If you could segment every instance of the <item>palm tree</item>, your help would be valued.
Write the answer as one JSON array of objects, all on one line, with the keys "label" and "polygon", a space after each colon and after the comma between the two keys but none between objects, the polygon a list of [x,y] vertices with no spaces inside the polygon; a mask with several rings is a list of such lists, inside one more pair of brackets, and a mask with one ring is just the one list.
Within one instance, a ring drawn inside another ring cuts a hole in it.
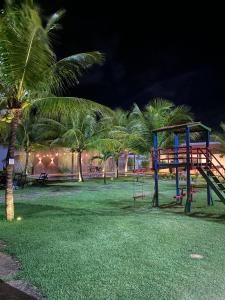
[{"label": "palm tree", "polygon": [[20,120],[18,126],[17,130],[16,143],[16,147],[25,151],[25,157],[24,174],[28,174],[29,158],[30,154],[38,150],[42,150],[47,148],[47,146],[41,141],[40,137],[37,137],[36,132],[37,134],[36,129],[38,125],[38,120],[34,118],[31,114],[27,114],[24,118]]},{"label": "palm tree", "polygon": [[[190,112],[190,108],[184,105],[179,106],[175,106],[173,102],[161,98],[157,98],[152,101],[146,106],[144,111],[141,111],[139,107],[135,103],[130,119],[131,117],[130,125],[135,136],[131,142],[133,149],[142,154],[147,154],[150,152],[153,145],[153,135],[152,130],[157,128],[189,122],[191,122],[193,119],[192,113]],[[171,135],[166,132],[166,133],[159,135],[159,142],[158,140],[159,147],[164,147],[171,144]]]},{"label": "palm tree", "polygon": [[92,156],[92,161],[97,159],[101,161],[103,166],[103,176],[104,184],[106,184],[106,163],[109,158],[112,157],[112,153],[108,150],[107,149],[107,140],[105,144],[104,141],[105,140],[98,140],[97,144],[95,145],[95,149],[99,151],[100,153],[100,154],[93,157]]},{"label": "palm tree", "polygon": [[70,118],[62,119],[59,121],[51,119],[42,120],[39,125],[39,129],[40,133],[39,135],[41,139],[48,139],[50,143],[50,146],[57,146],[70,148],[72,155],[72,168],[71,172],[73,173],[74,167],[74,154],[77,153],[78,176],[80,182],[84,182],[82,171],[82,155],[83,151],[87,150],[92,146],[92,141],[98,133],[100,129],[97,120],[95,113],[93,111],[86,109],[87,110],[82,109],[81,111],[77,110]]},{"label": "palm tree", "polygon": [[128,112],[124,111],[121,109],[116,109],[112,115],[108,115],[102,118],[100,122],[101,132],[99,139],[99,143],[103,145],[102,150],[105,146],[106,152],[110,152],[115,162],[115,178],[119,178],[119,158],[122,152],[128,152],[130,148],[131,131],[129,125]]},{"label": "palm tree", "polygon": [[222,123],[221,121],[220,126],[222,130],[221,132],[214,132],[212,136],[214,140],[220,143],[220,147],[221,153],[225,153],[225,124],[223,121]]},{"label": "palm tree", "polygon": [[1,119],[10,122],[10,131],[6,173],[7,173],[6,196],[6,216],[7,220],[12,221],[14,217],[13,184],[13,167],[14,153],[16,141],[16,134],[18,125],[23,116],[25,110],[32,105],[42,106],[42,110],[54,111],[58,114],[62,113],[67,114],[75,112],[78,105],[82,103],[85,105],[93,106],[92,102],[85,102],[81,99],[72,98],[56,97],[55,95],[69,86],[79,82],[80,75],[93,64],[101,64],[103,61],[103,55],[98,52],[81,53],[56,61],[56,57],[53,51],[52,44],[53,31],[58,28],[57,23],[64,14],[62,10],[57,12],[50,17],[45,27],[43,25],[38,8],[34,5],[32,0],[28,1],[20,1],[20,5],[14,0],[5,2],[5,7],[0,16],[0,99]]}]

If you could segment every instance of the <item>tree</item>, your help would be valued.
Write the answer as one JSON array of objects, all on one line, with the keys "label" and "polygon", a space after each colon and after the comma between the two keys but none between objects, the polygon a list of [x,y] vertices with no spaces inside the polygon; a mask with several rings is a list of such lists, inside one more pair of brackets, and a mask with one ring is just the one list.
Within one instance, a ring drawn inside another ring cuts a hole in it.
[{"label": "tree", "polygon": [[221,130],[219,133],[218,131],[213,133],[212,138],[213,136],[214,140],[220,143],[220,151],[223,153],[225,153],[225,123],[223,122],[221,122],[220,125]]},{"label": "tree", "polygon": [[81,53],[56,61],[56,56],[52,49],[52,41],[53,33],[58,27],[58,22],[64,14],[63,10],[58,11],[49,18],[45,27],[43,25],[38,8],[34,5],[32,0],[26,1],[20,1],[20,5],[14,0],[5,2],[5,7],[0,16],[0,99],[1,119],[10,123],[10,131],[6,173],[7,174],[6,193],[6,216],[7,220],[12,221],[14,217],[13,184],[13,165],[8,163],[14,159],[14,153],[16,141],[16,134],[18,125],[23,116],[25,110],[32,105],[38,106],[42,105],[42,110],[67,114],[75,112],[77,107],[82,103],[84,105],[93,106],[92,102],[85,102],[81,99],[72,98],[56,97],[57,93],[61,92],[67,87],[79,82],[80,75],[93,64],[101,64],[103,61],[103,55],[98,52]]},{"label": "tree", "polygon": [[[152,130],[157,128],[180,124],[190,122],[194,119],[191,112],[190,113],[190,108],[184,105],[179,106],[175,106],[173,102],[160,98],[156,98],[147,105],[143,112],[135,103],[130,119],[131,117],[130,126],[132,127],[132,131],[135,135],[133,139],[131,140],[132,148],[136,150],[139,154],[148,154],[153,146],[153,134]],[[164,147],[171,144],[172,138],[171,134],[167,132],[163,133],[164,134],[159,134],[158,143],[159,147]]]},{"label": "tree", "polygon": [[104,184],[106,184],[106,163],[109,158],[112,157],[112,153],[108,150],[107,149],[107,140],[105,144],[104,141],[105,140],[98,140],[98,144],[94,148],[100,152],[100,155],[99,155],[92,157],[92,161],[97,159],[101,161],[103,166],[103,176]]},{"label": "tree", "polygon": [[115,164],[115,178],[119,178],[119,158],[122,152],[129,152],[129,142],[131,138],[131,133],[129,125],[128,112],[124,111],[121,109],[117,109],[110,115],[104,116],[100,121],[100,127],[101,129],[99,138],[96,143],[96,145],[101,144],[100,149],[102,153],[105,146],[106,153],[110,152],[114,160]]},{"label": "tree", "polygon": [[[19,121],[17,132],[16,141],[16,148],[20,149],[25,151],[25,157],[24,174],[28,174],[29,158],[30,154],[38,150],[42,150],[47,148],[41,140],[36,135],[36,127],[38,126],[37,122],[38,120],[34,118],[31,114],[27,114],[24,118]],[[39,142],[36,141],[38,140]]]},{"label": "tree", "polygon": [[77,160],[79,181],[82,182],[84,181],[83,177],[82,166],[82,153],[89,148],[92,143],[92,140],[98,133],[99,128],[96,115],[92,110],[84,109],[80,110],[78,109],[73,115],[68,118],[63,118],[59,121],[50,119],[44,120],[39,125],[39,134],[42,139],[48,139],[50,143],[50,146],[58,146],[70,148],[72,155],[72,173],[74,166],[74,153],[77,153]]}]

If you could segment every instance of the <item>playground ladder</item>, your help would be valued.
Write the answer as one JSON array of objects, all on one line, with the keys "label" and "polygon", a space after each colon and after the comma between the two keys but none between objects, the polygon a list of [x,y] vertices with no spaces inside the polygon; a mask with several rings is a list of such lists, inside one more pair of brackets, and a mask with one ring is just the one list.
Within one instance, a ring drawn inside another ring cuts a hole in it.
[{"label": "playground ladder", "polygon": [[207,163],[204,165],[199,164],[197,167],[198,170],[203,177],[222,202],[225,204],[225,184],[220,180],[218,176],[213,173],[212,169],[216,169],[223,181],[225,181],[225,178],[216,165],[212,162],[212,158],[214,158],[222,169],[225,170],[221,163],[218,160],[208,148],[206,153],[201,150],[199,151],[206,157]]},{"label": "playground ladder", "polygon": [[208,166],[204,167],[198,167],[198,169],[200,173],[216,194],[223,203],[225,204],[225,186],[212,171]]}]

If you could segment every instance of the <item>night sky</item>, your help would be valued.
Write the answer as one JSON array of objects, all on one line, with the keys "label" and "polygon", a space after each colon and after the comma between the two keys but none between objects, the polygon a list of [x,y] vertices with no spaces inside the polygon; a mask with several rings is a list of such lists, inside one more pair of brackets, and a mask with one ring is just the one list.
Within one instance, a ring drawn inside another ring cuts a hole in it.
[{"label": "night sky", "polygon": [[80,84],[66,94],[91,99],[110,106],[114,108],[118,106],[129,110],[134,102],[142,107],[155,97],[162,97],[173,101],[177,104],[186,104],[191,106],[197,121],[201,121],[211,126],[217,126],[221,120],[225,121],[225,48],[224,44],[225,34],[225,25],[219,20],[214,20],[205,16],[203,11],[197,17],[179,12],[168,13],[166,17],[158,10],[151,9],[146,12],[144,7],[135,7],[136,11],[120,13],[110,10],[110,2],[105,2],[105,7],[99,3],[100,12],[96,13],[88,6],[88,2],[83,2],[83,7],[77,6],[77,1],[55,0],[43,0],[39,1],[45,15],[50,14],[60,8],[65,8],[67,12],[61,23],[64,28],[58,32],[58,37],[55,43],[55,49],[59,59],[65,56],[79,52],[97,50],[104,52],[106,56],[106,62],[103,67],[94,67],[80,80]]}]

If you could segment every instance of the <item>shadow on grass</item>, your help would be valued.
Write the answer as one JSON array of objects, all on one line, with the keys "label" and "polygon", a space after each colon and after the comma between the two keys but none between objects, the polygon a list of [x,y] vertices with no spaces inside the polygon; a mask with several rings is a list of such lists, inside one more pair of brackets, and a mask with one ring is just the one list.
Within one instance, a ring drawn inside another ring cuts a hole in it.
[{"label": "shadow on grass", "polygon": [[[205,207],[198,206],[193,209],[196,210],[198,209],[199,211],[194,211],[188,214],[185,214],[184,211],[184,205],[180,205],[175,203],[176,202],[171,202],[169,203],[160,205],[160,208],[165,210],[170,213],[182,216],[187,216],[193,218],[202,219],[208,221],[217,222],[225,224],[225,214],[218,213],[214,212],[207,212],[201,211]],[[222,201],[217,201],[220,202]]]},{"label": "shadow on grass", "polygon": [[[25,219],[33,218],[47,218],[51,217],[52,218],[62,216],[77,216],[81,217],[90,216],[115,216],[130,215],[138,213],[145,213],[149,211],[147,207],[143,212],[143,207],[136,208],[132,206],[116,206],[108,208],[109,207],[95,208],[77,208],[65,207],[49,205],[29,204],[18,203],[16,206],[16,215],[21,216]],[[0,220],[4,220],[3,214],[0,215]]]},{"label": "shadow on grass", "polygon": [[174,208],[184,208],[184,205],[182,204],[177,204],[177,203],[173,201],[173,202],[168,203],[164,204],[161,204],[160,207],[161,209]]},{"label": "shadow on grass", "polygon": [[[193,218],[202,219],[208,221],[220,223],[225,224],[225,214],[210,213],[202,212],[198,211],[200,212],[193,212],[187,215],[189,217]],[[181,215],[185,213],[183,212],[173,212],[173,213]]]}]

